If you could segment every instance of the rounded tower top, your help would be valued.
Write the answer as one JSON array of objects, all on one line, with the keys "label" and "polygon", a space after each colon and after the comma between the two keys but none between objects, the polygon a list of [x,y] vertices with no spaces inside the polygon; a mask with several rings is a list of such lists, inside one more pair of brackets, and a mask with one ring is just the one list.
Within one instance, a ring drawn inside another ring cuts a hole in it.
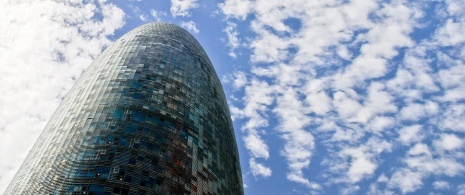
[{"label": "rounded tower top", "polygon": [[160,36],[164,36],[171,39],[179,41],[180,43],[187,44],[194,46],[196,51],[202,53],[203,57],[208,58],[208,56],[201,45],[195,38],[195,37],[186,30],[174,24],[165,22],[152,22],[140,26],[132,30],[119,39],[124,39],[129,36],[145,36],[149,37]]},{"label": "rounded tower top", "polygon": [[143,25],[127,33],[104,51],[84,72],[56,110],[7,190],[5,194],[130,194],[141,193],[150,195],[161,194],[221,194],[230,195],[243,194],[242,183],[238,152],[229,111],[220,81],[206,53],[194,37],[185,30],[173,24],[158,22]]}]

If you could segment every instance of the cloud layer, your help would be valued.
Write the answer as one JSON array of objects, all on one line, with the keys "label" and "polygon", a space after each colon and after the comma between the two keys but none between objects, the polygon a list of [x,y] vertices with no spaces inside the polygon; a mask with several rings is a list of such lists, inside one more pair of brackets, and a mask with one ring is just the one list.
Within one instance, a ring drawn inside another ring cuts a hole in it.
[{"label": "cloud layer", "polygon": [[[228,23],[225,32],[228,38],[232,57],[237,57],[237,49],[250,50],[251,71],[238,72],[248,77],[234,77],[246,96],[233,104],[233,116],[247,122],[242,126],[245,144],[250,154],[250,169],[255,177],[271,177],[274,169],[267,162],[271,152],[265,135],[276,132],[285,143],[280,152],[288,166],[287,179],[307,186],[315,192],[324,192],[326,187],[341,185],[339,193],[355,193],[362,188],[369,188],[371,193],[403,193],[414,192],[423,187],[433,177],[457,178],[465,173],[463,140],[465,109],[464,39],[462,34],[465,24],[463,3],[453,1],[420,3],[401,1],[388,1],[384,2],[368,0],[336,1],[303,1],[227,0],[218,5]],[[434,184],[435,189],[451,189],[457,187],[447,182],[438,180]],[[249,26],[254,35],[239,37],[244,26]],[[320,176],[305,174],[316,169],[324,170]],[[321,162],[313,162],[316,153]],[[276,120],[278,125],[269,125]]]},{"label": "cloud layer", "polygon": [[[465,39],[463,34],[465,27],[465,4],[457,0],[415,2],[411,1],[337,0],[315,1],[297,0],[275,1],[226,0],[218,5],[218,10],[210,15],[211,19],[224,19],[223,31],[229,56],[239,62],[247,61],[246,66],[239,66],[228,76],[234,95],[231,99],[231,112],[235,120],[241,122],[242,140],[248,153],[245,177],[260,180],[279,176],[282,166],[277,167],[276,160],[285,165],[285,179],[302,186],[312,193],[367,194],[396,194],[428,191],[465,193],[464,175],[465,171],[464,135],[465,131]],[[5,188],[45,124],[63,97],[82,72],[110,41],[107,37],[123,26],[125,15],[121,9],[108,1],[69,1],[65,3],[49,0],[34,2],[6,0],[0,3],[0,90],[0,158],[9,160],[0,164],[0,193]],[[201,22],[196,19],[194,10],[205,10],[204,2],[195,0],[171,0],[167,7],[143,7],[131,2],[133,16],[143,22],[154,20],[173,20],[197,36],[211,30],[199,30]]]},{"label": "cloud layer", "polygon": [[106,38],[113,33],[124,24],[123,19],[124,15],[123,11],[114,5],[103,0],[95,1],[79,1],[75,0],[63,2],[49,0],[33,2],[25,1],[7,0],[0,3],[0,60],[0,104],[0,136],[2,140],[0,144],[0,160],[9,162],[0,162],[0,193],[3,192],[21,164],[29,149],[64,96],[82,72],[92,61],[111,42]]}]

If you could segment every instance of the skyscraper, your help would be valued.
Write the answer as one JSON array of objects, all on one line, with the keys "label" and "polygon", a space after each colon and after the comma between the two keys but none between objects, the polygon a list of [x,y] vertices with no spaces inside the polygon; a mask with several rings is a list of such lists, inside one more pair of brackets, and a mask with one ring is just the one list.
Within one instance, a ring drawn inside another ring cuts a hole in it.
[{"label": "skyscraper", "polygon": [[208,57],[198,42],[186,31],[172,24],[162,23],[150,23],[137,28],[126,34],[105,50],[87,69],[77,81],[58,107],[7,189],[5,194],[178,194],[243,194],[241,175],[237,148],[229,112],[221,84]]}]

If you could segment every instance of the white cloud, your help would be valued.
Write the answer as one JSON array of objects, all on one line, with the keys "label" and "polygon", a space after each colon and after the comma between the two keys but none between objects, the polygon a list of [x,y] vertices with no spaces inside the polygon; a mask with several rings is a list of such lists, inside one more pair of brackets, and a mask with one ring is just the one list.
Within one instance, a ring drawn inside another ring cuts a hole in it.
[{"label": "white cloud", "polygon": [[[111,35],[124,24],[124,12],[113,4],[102,1],[76,1],[67,3],[46,0],[37,2],[19,1],[1,1],[0,6],[0,58],[2,62],[0,70],[0,127],[0,136],[2,140],[0,144],[0,159],[10,159],[0,164],[0,193],[3,192],[27,154],[27,152],[34,142],[59,103],[82,72],[103,49],[110,44],[110,40],[105,37]],[[99,20],[94,17],[96,13],[100,13],[103,18]]]},{"label": "white cloud", "polygon": [[458,185],[457,188],[457,194],[460,195],[465,195],[465,184],[460,184],[462,185]]},{"label": "white cloud", "polygon": [[167,15],[167,13],[162,11],[157,11],[153,9],[150,10],[150,14],[154,19],[156,21],[161,21],[163,17],[166,17]]},{"label": "white cloud", "polygon": [[311,118],[305,115],[307,112],[301,103],[298,98],[298,93],[290,88],[284,88],[279,90],[281,95],[277,99],[277,105],[273,110],[281,122],[277,130],[282,133],[282,138],[287,142],[281,152],[281,153],[286,159],[288,163],[288,167],[290,171],[286,177],[290,180],[305,185],[312,189],[320,189],[319,185],[310,181],[304,177],[303,170],[304,169],[308,168],[314,147],[314,136],[303,128],[308,125]]},{"label": "white cloud", "polygon": [[336,110],[342,118],[350,118],[354,116],[359,112],[362,107],[362,106],[358,101],[357,99],[352,97],[346,93],[342,92],[336,92],[334,95],[334,99],[333,103]]},{"label": "white cloud", "polygon": [[236,71],[235,73],[234,71],[234,76],[233,85],[236,89],[240,88],[247,84],[247,78],[244,72]]},{"label": "white cloud", "polygon": [[408,167],[414,170],[418,170],[418,172],[432,173],[433,174],[440,175],[444,174],[448,176],[456,176],[463,173],[465,169],[464,165],[461,164],[453,159],[439,158],[433,158],[429,156],[415,156],[413,157],[409,157],[405,159],[405,163],[406,163]]},{"label": "white cloud", "polygon": [[195,22],[191,21],[187,22],[182,21],[184,22],[181,22],[180,26],[184,28],[192,33],[197,34],[199,33],[199,30],[196,25]]},{"label": "white cloud", "polygon": [[454,20],[452,19],[448,19],[446,23],[437,32],[436,38],[437,38],[439,43],[444,46],[449,46],[459,44],[465,42],[465,37],[459,35],[465,30],[465,21],[454,22]]},{"label": "white cloud", "polygon": [[361,188],[357,185],[353,185],[351,186],[350,186],[346,188],[344,188],[340,190],[340,194],[345,195],[353,194],[357,194],[357,193],[360,189]]},{"label": "white cloud", "polygon": [[268,159],[269,155],[268,147],[260,135],[260,129],[268,126],[268,120],[266,119],[267,105],[269,105],[275,100],[272,96],[274,89],[270,88],[266,82],[259,82],[255,79],[252,79],[250,83],[245,86],[245,94],[244,101],[247,102],[246,106],[242,110],[232,109],[233,116],[237,115],[242,118],[245,117],[250,118],[242,127],[245,136],[243,137],[246,149],[250,152],[252,157],[250,160],[249,165],[251,170],[254,175],[260,175],[266,177],[271,176],[272,170],[261,163],[256,163],[256,158]]},{"label": "white cloud", "polygon": [[417,143],[414,147],[410,148],[410,151],[409,149],[408,154],[413,156],[416,155],[424,155],[431,156],[431,152],[429,151],[428,146],[422,143]]},{"label": "white cloud", "polygon": [[324,91],[325,87],[326,84],[327,86],[328,81],[323,79],[316,79],[311,82],[306,83],[305,89],[304,89],[306,94],[308,94],[305,99],[309,106],[310,111],[316,113],[314,114],[323,115],[325,114],[331,110],[331,99],[328,95],[328,93]]},{"label": "white cloud", "polygon": [[464,6],[460,0],[446,0],[447,10],[451,16],[463,16],[465,13],[463,9],[462,9]]},{"label": "white cloud", "polygon": [[253,2],[249,1],[239,0],[227,0],[223,3],[220,3],[219,6],[222,10],[223,13],[227,16],[232,16],[244,20],[252,9]]},{"label": "white cloud", "polygon": [[392,188],[400,188],[401,192],[404,194],[411,192],[413,192],[418,189],[423,185],[423,182],[421,181],[422,177],[423,177],[421,173],[417,172],[414,172],[407,169],[402,169],[400,170],[395,172],[391,178],[389,185]]},{"label": "white cloud", "polygon": [[273,94],[275,90],[268,83],[256,80],[257,79],[252,79],[250,84],[245,86],[245,93],[244,102],[246,102],[244,109],[243,107],[243,112],[245,117],[250,118],[242,128],[244,130],[249,131],[255,133],[259,127],[260,128],[268,126],[268,121],[266,118],[265,112],[269,110],[267,107],[273,103],[274,99]]},{"label": "white cloud", "polygon": [[267,159],[269,156],[268,147],[260,137],[261,136],[252,134],[245,137],[244,136],[244,141],[246,145],[246,148],[248,148],[254,158],[262,158]]},{"label": "white cloud", "polygon": [[303,176],[301,172],[292,172],[287,175],[287,179],[294,182],[302,184],[306,186],[311,189],[317,190],[321,189],[321,185],[317,184],[316,182],[312,182],[307,179],[304,177]]},{"label": "white cloud", "polygon": [[447,61],[448,64],[452,66],[448,68],[440,70],[438,74],[439,78],[440,79],[438,79],[442,86],[449,89],[462,86],[465,82],[465,75],[461,74],[461,70],[465,69],[465,65],[457,61]]},{"label": "white cloud", "polygon": [[442,129],[448,129],[456,131],[465,131],[465,120],[462,119],[465,117],[465,105],[459,104],[455,104],[457,105],[452,105],[448,107],[443,111],[443,115],[440,117],[439,121],[439,125],[440,125]]},{"label": "white cloud", "polygon": [[439,154],[440,155],[435,154],[433,150],[432,152],[427,145],[422,143],[418,143],[408,151],[407,156],[403,160],[407,167],[400,168],[393,174],[389,182],[389,186],[391,189],[396,188],[400,189],[404,193],[413,192],[418,189],[423,185],[423,179],[431,175],[439,176],[446,175],[450,177],[454,177],[465,173],[465,166],[453,158],[445,157]]},{"label": "white cloud", "polygon": [[365,145],[360,146],[356,148],[348,148],[346,147],[339,152],[339,155],[345,159],[349,159],[350,161],[346,175],[348,179],[347,181],[351,183],[356,183],[365,178],[371,177],[374,172],[378,166],[377,161],[376,163],[375,157],[379,154],[386,151],[390,151],[392,147],[390,143],[373,138],[368,140]]},{"label": "white cloud", "polygon": [[224,30],[227,36],[227,43],[230,48],[230,50],[229,55],[234,58],[238,57],[237,56],[236,52],[235,54],[235,49],[239,47],[241,44],[239,38],[239,34],[236,28],[237,26],[236,24],[231,22],[227,22],[227,26]]},{"label": "white cloud", "polygon": [[436,145],[445,150],[453,150],[461,148],[464,143],[464,141],[460,138],[457,136],[453,134],[443,134],[440,139],[436,141]]},{"label": "white cloud", "polygon": [[128,7],[132,9],[132,14],[133,14],[139,18],[142,22],[146,22],[149,21],[149,16],[147,14],[142,11],[140,7],[132,5],[131,3]]},{"label": "white cloud", "polygon": [[377,165],[370,160],[365,154],[360,151],[352,151],[354,152],[347,151],[342,152],[345,153],[351,153],[350,155],[352,159],[348,174],[349,178],[351,182],[355,183],[359,181],[364,177],[369,175],[373,173],[377,166]]},{"label": "white cloud", "polygon": [[383,190],[379,189],[379,185],[378,184],[380,183],[372,183],[374,184],[370,184],[369,188],[369,192],[368,190],[367,194],[372,195],[384,194],[387,195],[394,195],[395,193],[391,191],[387,190]]},{"label": "white cloud", "polygon": [[423,138],[421,134],[420,133],[421,128],[422,130],[422,126],[420,125],[414,125],[412,126],[407,126],[400,129],[398,133],[399,133],[399,139],[403,144],[407,144],[407,145],[413,142],[418,142],[422,140]]},{"label": "white cloud", "polygon": [[255,159],[251,158],[253,159],[250,159],[249,164],[251,168],[252,173],[254,176],[258,176],[267,177],[271,176],[272,172],[271,169],[259,163],[255,162]]},{"label": "white cloud", "polygon": [[377,182],[380,183],[384,183],[389,181],[389,179],[386,175],[382,174],[378,177]]},{"label": "white cloud", "polygon": [[369,123],[369,128],[375,133],[379,133],[386,130],[390,130],[395,124],[395,120],[393,117],[389,117],[379,116],[378,117],[374,117]]},{"label": "white cloud", "polygon": [[173,17],[181,16],[185,17],[189,17],[190,15],[190,10],[195,8],[198,7],[197,0],[171,0],[171,4],[170,11]]},{"label": "white cloud", "polygon": [[371,119],[375,116],[382,114],[387,114],[392,113],[397,111],[397,107],[393,103],[393,96],[386,92],[383,84],[373,82],[368,88],[368,92],[367,96],[364,101],[363,105],[356,111],[358,113],[353,113],[349,120],[355,122],[367,123]]},{"label": "white cloud", "polygon": [[443,181],[436,181],[432,183],[434,184],[433,185],[434,189],[439,190],[447,190],[451,188],[451,184],[447,183],[449,182]]},{"label": "white cloud", "polygon": [[143,14],[144,15],[140,15],[139,17],[143,22],[147,22],[148,20],[148,16]]},{"label": "white cloud", "polygon": [[443,97],[439,98],[441,101],[452,102],[456,102],[465,99],[465,74],[461,73],[465,66],[463,63],[457,60],[448,60],[448,65],[452,66],[447,69],[440,70],[438,74],[439,78],[438,79],[442,87],[447,89]]},{"label": "white cloud", "polygon": [[400,118],[404,120],[418,121],[419,120],[425,117],[430,115],[435,114],[438,112],[438,107],[437,103],[429,101],[424,104],[413,103],[403,108],[400,113]]},{"label": "white cloud", "polygon": [[[460,160],[464,149],[460,134],[447,137],[444,130],[465,131],[465,107],[461,103],[465,98],[465,84],[463,68],[464,41],[461,37],[465,14],[462,3],[447,0],[444,7],[437,7],[439,13],[437,19],[444,22],[436,26],[423,19],[430,17],[424,9],[432,5],[425,6],[412,2],[394,1],[386,2],[358,0],[344,1],[265,1],[227,0],[219,5],[228,22],[234,22],[234,31],[225,32],[229,37],[235,30],[246,28],[254,34],[245,37],[241,30],[236,34],[249,49],[251,66],[250,76],[254,84],[245,84],[245,101],[237,108],[247,122],[242,128],[247,129],[278,132],[284,142],[284,147],[280,149],[288,165],[288,180],[308,186],[314,176],[308,174],[315,151],[324,152],[322,165],[325,179],[323,187],[344,183],[352,187],[377,175],[377,170],[382,164],[392,171],[385,173],[385,182],[371,186],[369,191],[390,194],[414,192],[424,186],[424,180],[432,175],[437,176],[455,177],[464,170]],[[426,25],[437,29],[429,36],[413,37],[427,30]],[[448,150],[458,151],[455,156],[447,158]],[[432,143],[424,144],[424,140],[431,140],[437,148],[430,150]],[[382,154],[395,156],[394,160],[387,158],[385,163]],[[272,129],[267,122],[273,120],[278,122]],[[341,188],[341,192],[355,190],[355,188]],[[301,137],[307,137],[308,141],[301,142]],[[442,46],[455,47],[442,50]]]}]

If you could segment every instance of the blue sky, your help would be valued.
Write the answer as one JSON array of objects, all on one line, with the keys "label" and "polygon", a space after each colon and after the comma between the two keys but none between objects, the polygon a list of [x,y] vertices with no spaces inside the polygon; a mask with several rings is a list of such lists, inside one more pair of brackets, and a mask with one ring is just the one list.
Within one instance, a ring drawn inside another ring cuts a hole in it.
[{"label": "blue sky", "polygon": [[177,0],[150,1],[146,0],[70,0],[65,3],[48,0],[37,2],[5,0],[0,3],[0,154],[0,193],[3,192],[55,109],[82,72],[102,50],[126,32],[142,24],[155,21],[163,21],[177,24],[192,33],[206,50],[223,84],[232,115],[240,154],[244,185],[247,194],[465,194],[465,35],[465,2],[458,0],[429,1],[321,0],[280,0],[227,0],[223,1]]}]

